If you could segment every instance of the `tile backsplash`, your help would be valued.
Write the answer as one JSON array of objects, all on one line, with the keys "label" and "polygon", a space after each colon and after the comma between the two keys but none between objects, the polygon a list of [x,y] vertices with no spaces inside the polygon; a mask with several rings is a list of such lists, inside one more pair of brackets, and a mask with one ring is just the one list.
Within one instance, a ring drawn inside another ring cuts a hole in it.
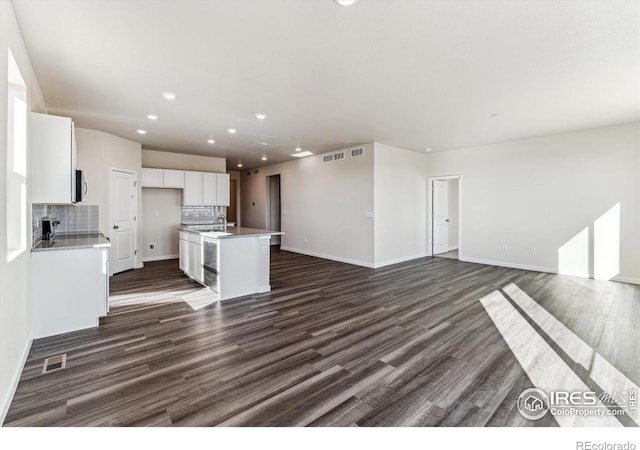
[{"label": "tile backsplash", "polygon": [[226,207],[222,206],[183,206],[181,214],[181,224],[194,224],[211,223],[216,215],[222,215],[226,216]]},{"label": "tile backsplash", "polygon": [[60,225],[56,229],[56,234],[73,233],[87,233],[99,231],[99,207],[96,205],[57,205],[33,204],[32,207],[32,244],[35,245],[41,240],[42,234],[42,218],[54,218],[60,221]]}]

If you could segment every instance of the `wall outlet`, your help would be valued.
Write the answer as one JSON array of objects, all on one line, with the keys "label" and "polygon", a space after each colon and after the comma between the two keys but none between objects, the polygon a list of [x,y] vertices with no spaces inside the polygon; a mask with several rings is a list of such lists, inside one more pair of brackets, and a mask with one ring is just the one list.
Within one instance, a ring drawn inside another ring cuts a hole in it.
[{"label": "wall outlet", "polygon": [[154,215],[155,217],[159,217],[160,215],[159,211],[155,211]]},{"label": "wall outlet", "polygon": [[408,242],[408,247],[411,248],[412,246],[412,242],[410,239]]},{"label": "wall outlet", "polygon": [[509,248],[507,244],[503,244],[502,249],[503,252],[508,252]]},{"label": "wall outlet", "polygon": [[531,247],[530,249],[530,253],[531,255],[535,255],[536,253],[536,249],[535,247]]},{"label": "wall outlet", "polygon": [[305,244],[308,243],[308,239],[307,236],[304,236],[303,239],[303,241]]},{"label": "wall outlet", "polygon": [[152,243],[150,244],[149,245],[149,249],[151,250],[155,250],[155,245],[156,244]]}]

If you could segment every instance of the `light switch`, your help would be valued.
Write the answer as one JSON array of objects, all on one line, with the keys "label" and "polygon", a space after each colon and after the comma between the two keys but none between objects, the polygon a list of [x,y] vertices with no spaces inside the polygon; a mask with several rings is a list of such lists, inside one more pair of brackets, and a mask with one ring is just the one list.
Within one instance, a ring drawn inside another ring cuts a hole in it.
[{"label": "light switch", "polygon": [[155,211],[154,215],[156,216],[154,217],[159,217],[160,215],[159,211]]},{"label": "light switch", "polygon": [[374,216],[374,212],[372,211],[365,211],[365,217],[369,218],[373,218]]}]

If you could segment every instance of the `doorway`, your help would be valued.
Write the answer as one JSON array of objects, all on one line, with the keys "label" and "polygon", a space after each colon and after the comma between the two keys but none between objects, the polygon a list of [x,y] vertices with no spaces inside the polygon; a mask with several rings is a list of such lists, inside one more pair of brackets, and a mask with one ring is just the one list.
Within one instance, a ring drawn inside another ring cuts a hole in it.
[{"label": "doorway", "polygon": [[[281,178],[279,174],[266,177],[267,187],[267,199],[268,203],[267,212],[267,229],[274,231],[281,231]],[[281,245],[281,236],[272,236],[271,241],[271,245]]]},{"label": "doorway", "polygon": [[137,256],[135,248],[136,238],[137,201],[136,184],[136,172],[117,169],[110,169],[110,210],[109,237],[111,241],[110,256],[110,265],[111,275],[135,268]]},{"label": "doorway", "polygon": [[429,212],[428,240],[430,255],[452,259],[460,259],[461,239],[461,204],[460,200],[461,186],[461,176],[452,176],[434,177],[429,179]]},{"label": "doorway", "polygon": [[227,223],[235,223],[239,226],[237,219],[237,180],[233,179],[230,179],[230,204],[227,208]]}]

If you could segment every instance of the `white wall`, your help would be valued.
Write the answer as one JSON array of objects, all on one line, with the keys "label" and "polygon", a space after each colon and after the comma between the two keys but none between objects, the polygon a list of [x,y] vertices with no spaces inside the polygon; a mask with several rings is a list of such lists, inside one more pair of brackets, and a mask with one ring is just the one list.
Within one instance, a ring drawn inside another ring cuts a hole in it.
[{"label": "white wall", "polygon": [[375,263],[377,267],[425,256],[427,251],[426,243],[427,229],[427,155],[379,143],[374,143],[374,174],[375,238]]},{"label": "white wall", "polygon": [[[182,197],[183,191],[179,189],[166,189],[142,188],[142,197],[141,253],[144,261],[177,258],[179,253],[179,233],[177,228],[181,220]],[[149,250],[149,243],[155,243],[155,250]]]},{"label": "white wall", "polygon": [[[137,143],[101,131],[86,129],[76,128],[77,146],[77,165],[78,169],[84,170],[89,190],[84,204],[99,206],[100,224],[100,231],[110,238],[112,229],[109,216],[110,212],[110,168],[127,170],[136,172],[139,181],[141,172],[141,145]],[[141,222],[140,213],[141,209],[141,184],[138,183],[137,195],[138,205],[138,219],[136,223],[137,241],[134,245],[139,249]],[[142,259],[138,258],[138,268]]]},{"label": "white wall", "polygon": [[182,170],[186,170],[207,172],[226,173],[226,159],[214,157],[176,153],[144,149],[142,152],[142,167],[149,168],[156,168]]},{"label": "white wall", "polygon": [[[462,260],[495,262],[505,265],[529,267],[552,272],[559,270],[559,252],[571,240],[576,248],[585,246],[577,237],[585,228],[588,248],[581,248],[574,258],[581,259],[580,253],[589,255],[589,271],[594,272],[594,245],[599,249],[603,240],[613,240],[619,233],[619,279],[640,280],[640,176],[640,123],[581,131],[461,150],[430,154],[428,158],[428,172],[430,176],[462,174]],[[598,232],[594,242],[595,221],[620,204],[620,226],[603,234]],[[503,243],[509,246],[508,252],[502,252]],[[536,254],[529,253],[531,246],[536,248]]]},{"label": "white wall", "polygon": [[458,231],[459,197],[459,181],[456,179],[448,180],[448,216],[449,220],[448,227],[448,247],[450,251],[458,248],[458,239],[459,235]]},{"label": "white wall", "polygon": [[[1,175],[0,190],[0,281],[0,424],[3,422],[23,367],[31,341],[31,332],[29,278],[30,254],[28,250],[7,263],[7,244],[6,225],[8,216],[15,215],[16,211],[8,211],[6,202],[7,126],[7,75],[8,47],[12,51],[28,90],[28,102],[32,111],[46,112],[46,107],[16,20],[11,3],[7,1],[0,1],[0,137],[0,171]],[[31,242],[31,217],[30,192],[28,187],[27,194],[28,210],[26,229],[29,247]],[[26,182],[29,184],[29,173]]]},{"label": "white wall", "polygon": [[373,178],[373,144],[366,144],[364,157],[352,158],[348,152],[344,161],[323,163],[321,154],[297,160],[260,168],[260,174],[248,176],[242,171],[242,216],[243,226],[262,228],[267,227],[267,175],[281,174],[281,201],[282,229],[285,233],[282,240],[282,248],[304,253],[367,266],[374,266],[374,219],[365,216],[365,212],[374,211]]}]

